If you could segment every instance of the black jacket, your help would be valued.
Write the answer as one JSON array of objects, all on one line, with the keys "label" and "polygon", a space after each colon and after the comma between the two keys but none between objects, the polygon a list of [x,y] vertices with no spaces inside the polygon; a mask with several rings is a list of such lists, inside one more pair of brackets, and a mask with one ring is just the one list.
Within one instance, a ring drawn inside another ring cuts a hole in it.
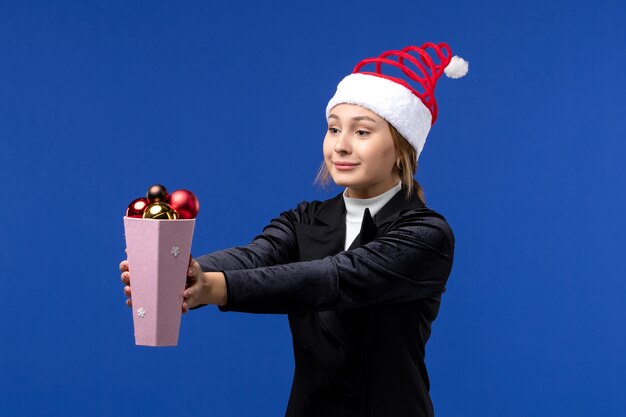
[{"label": "black jacket", "polygon": [[341,194],[324,202],[300,203],[297,208],[283,213],[247,246],[232,248],[197,258],[204,271],[221,271],[225,273],[228,291],[228,304],[221,310],[260,313],[288,313],[294,346],[295,373],[286,416],[365,416],[374,417],[433,416],[433,410],[429,395],[429,381],[424,362],[425,348],[452,265],[454,242],[452,231],[443,217],[425,206],[417,196],[408,201],[400,191],[373,217],[366,209],[360,233],[347,251],[343,251],[345,238],[345,206]]}]

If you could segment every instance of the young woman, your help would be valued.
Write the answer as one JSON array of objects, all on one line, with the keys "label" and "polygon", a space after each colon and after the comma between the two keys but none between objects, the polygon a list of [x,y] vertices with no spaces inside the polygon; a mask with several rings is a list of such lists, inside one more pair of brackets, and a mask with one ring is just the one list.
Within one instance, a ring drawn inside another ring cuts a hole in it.
[{"label": "young woman", "polygon": [[[455,57],[455,64],[461,63],[461,70],[449,67],[451,55],[448,45],[427,43],[421,46],[386,52],[379,57],[362,61],[339,85],[327,108],[328,129],[323,144],[324,160],[317,179],[322,183],[331,179],[346,190],[328,201],[304,202],[275,219],[248,246],[236,247],[202,256],[190,262],[188,286],[184,292],[183,312],[207,304],[216,304],[223,311],[288,314],[293,340],[295,372],[286,416],[413,416],[433,416],[433,409],[429,395],[429,381],[424,362],[425,348],[452,265],[454,240],[450,227],[441,215],[425,207],[421,189],[414,179],[418,158],[438,110],[433,95],[436,81],[445,69],[455,78],[467,71],[465,62]],[[404,79],[383,74],[382,67],[397,67],[424,91],[418,91]],[[130,297],[130,273],[126,260],[120,266],[126,294]],[[375,72],[361,71],[366,64],[375,64]]]}]

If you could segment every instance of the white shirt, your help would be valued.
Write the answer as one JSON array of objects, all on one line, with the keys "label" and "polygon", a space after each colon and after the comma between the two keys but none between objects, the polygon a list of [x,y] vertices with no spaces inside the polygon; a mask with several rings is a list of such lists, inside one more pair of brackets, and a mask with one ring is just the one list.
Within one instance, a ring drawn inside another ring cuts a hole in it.
[{"label": "white shirt", "polygon": [[346,209],[346,231],[345,250],[348,249],[360,231],[362,222],[366,208],[368,208],[373,218],[383,206],[396,194],[401,190],[401,182],[394,187],[382,194],[375,197],[366,199],[350,198],[346,196],[347,190],[343,192],[343,197]]}]

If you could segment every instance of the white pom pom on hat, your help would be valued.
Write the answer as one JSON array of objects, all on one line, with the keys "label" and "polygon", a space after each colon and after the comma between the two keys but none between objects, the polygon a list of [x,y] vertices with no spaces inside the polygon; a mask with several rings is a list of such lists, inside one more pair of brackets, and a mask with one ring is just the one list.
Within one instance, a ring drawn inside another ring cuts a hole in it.
[{"label": "white pom pom on hat", "polygon": [[454,56],[446,67],[444,71],[445,75],[450,78],[455,79],[461,78],[465,76],[468,72],[469,67],[469,63],[462,58],[458,56]]},{"label": "white pom pom on hat", "polygon": [[[437,119],[438,109],[434,94],[434,89],[437,81],[444,72],[450,78],[456,79],[465,76],[468,71],[468,62],[457,56],[453,57],[449,46],[445,43],[436,44],[428,42],[419,47],[409,46],[401,50],[386,51],[378,57],[364,59],[355,66],[353,73],[344,78],[339,84],[336,92],[329,102],[326,109],[327,120],[333,107],[343,103],[356,104],[368,109],[382,117],[399,131],[416,150],[418,159],[422,150],[431,126]],[[397,68],[404,74],[405,78],[400,78],[383,73],[383,66]],[[362,68],[369,64],[375,64],[374,71],[366,71]],[[420,90],[414,88],[411,83]]]}]

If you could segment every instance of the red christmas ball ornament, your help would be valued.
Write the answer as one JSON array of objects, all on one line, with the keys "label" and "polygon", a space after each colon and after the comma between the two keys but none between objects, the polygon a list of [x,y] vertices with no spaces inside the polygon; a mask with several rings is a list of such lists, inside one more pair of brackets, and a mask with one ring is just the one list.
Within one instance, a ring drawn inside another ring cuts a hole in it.
[{"label": "red christmas ball ornament", "polygon": [[138,198],[132,201],[129,205],[126,211],[126,217],[142,218],[144,211],[149,204],[148,198]]},{"label": "red christmas ball ornament", "polygon": [[160,202],[166,202],[168,197],[167,189],[163,185],[159,184],[156,184],[149,187],[147,194],[147,198],[151,203]]},{"label": "red christmas ball ornament", "polygon": [[200,207],[199,202],[195,195],[191,191],[185,190],[176,190],[169,195],[167,202],[171,207],[179,213],[181,219],[192,219],[196,217]]}]

